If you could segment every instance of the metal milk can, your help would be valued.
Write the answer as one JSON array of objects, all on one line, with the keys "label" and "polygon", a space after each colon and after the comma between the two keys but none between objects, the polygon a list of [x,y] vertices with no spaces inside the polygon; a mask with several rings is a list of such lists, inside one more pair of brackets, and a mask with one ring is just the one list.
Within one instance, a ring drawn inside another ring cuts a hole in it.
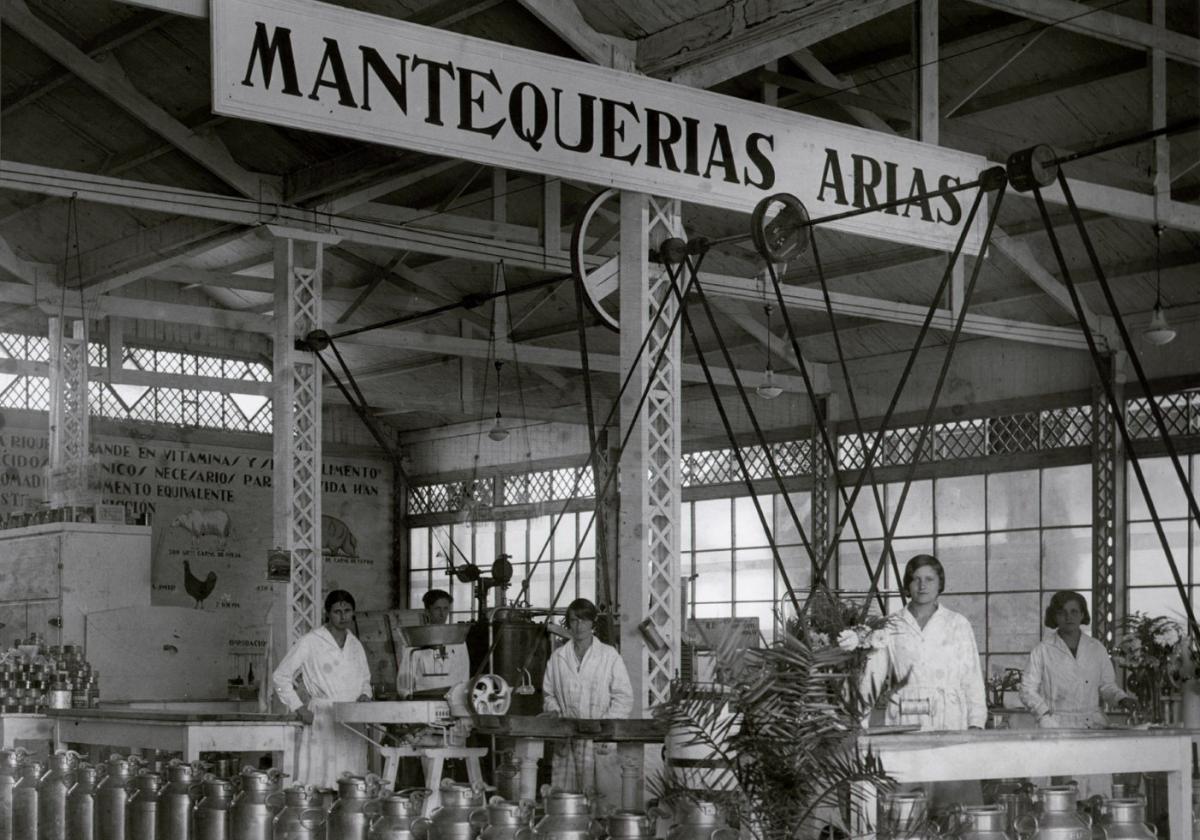
[{"label": "metal milk can", "polygon": [[126,804],[126,840],[156,840],[160,800],[159,793],[163,785],[161,776],[154,772],[143,769],[130,781],[128,798]]},{"label": "metal milk can", "polygon": [[656,830],[656,817],[641,812],[629,810],[618,810],[608,816],[604,822],[605,830],[604,836],[610,840],[653,840]]},{"label": "metal milk can", "polygon": [[1141,797],[1118,798],[1108,799],[1104,806],[1104,815],[1102,821],[1102,828],[1104,840],[1153,840],[1158,836],[1155,827],[1145,822],[1145,800]]},{"label": "metal milk can", "polygon": [[582,840],[593,840],[603,834],[603,827],[593,819],[591,802],[586,795],[567,791],[543,789],[543,806],[546,814],[535,823],[531,831],[519,831],[516,840]]},{"label": "metal milk can", "polygon": [[1038,806],[1035,812],[1019,818],[1014,826],[1017,837],[1035,840],[1090,840],[1091,834],[1090,819],[1085,815],[1079,814],[1076,807],[1077,789],[1075,784],[1042,787],[1038,789]]},{"label": "metal milk can", "polygon": [[239,778],[241,789],[234,798],[230,809],[232,836],[235,840],[271,840],[273,817],[282,805],[283,799],[277,788],[276,780],[267,773],[245,768]]},{"label": "metal milk can", "polygon": [[231,840],[230,811],[232,804],[232,783],[227,780],[209,776],[200,784],[201,796],[195,807],[193,814],[196,840]]},{"label": "metal milk can", "polygon": [[193,840],[193,808],[194,768],[189,764],[172,761],[167,768],[167,781],[159,793],[160,800],[157,833],[158,840]]},{"label": "metal milk can", "polygon": [[884,794],[879,803],[878,833],[885,838],[922,838],[932,833],[928,817],[927,799],[924,790],[914,790],[909,792],[892,791]]},{"label": "metal milk can", "polygon": [[72,751],[60,751],[49,757],[47,770],[43,775],[38,787],[38,840],[66,840],[66,806],[67,792],[74,782],[73,774],[78,763],[78,754]]},{"label": "metal milk can", "polygon": [[429,793],[427,789],[414,788],[405,790],[376,800],[379,804],[380,815],[371,822],[368,834],[368,840],[413,840],[412,825],[421,815],[425,800]]},{"label": "metal milk can", "polygon": [[738,830],[729,827],[724,821],[714,803],[702,800],[680,801],[676,806],[673,823],[667,835],[667,840],[738,840]]},{"label": "metal milk can", "polygon": [[134,770],[134,763],[118,755],[113,755],[109,760],[106,767],[106,773],[97,785],[96,802],[96,840],[125,840],[126,812],[128,789]]},{"label": "metal milk can", "polygon": [[364,777],[345,773],[337,780],[338,798],[329,812],[328,829],[328,840],[366,840],[370,819],[366,809],[367,804],[373,801],[379,786],[379,779],[373,775]]},{"label": "metal milk can", "polygon": [[38,838],[38,784],[43,774],[44,768],[40,762],[29,761],[24,764],[12,790],[12,812],[13,840],[21,840]]},{"label": "metal milk can", "polygon": [[513,758],[512,753],[505,753],[503,761],[494,771],[496,794],[507,801],[517,801],[519,797],[519,786],[520,770]]},{"label": "metal milk can", "polygon": [[487,805],[473,810],[470,815],[471,822],[480,831],[479,836],[480,840],[515,840],[516,834],[521,828],[528,827],[532,817],[533,803],[528,801],[511,802],[499,796],[492,796]]},{"label": "metal milk can", "polygon": [[414,836],[420,840],[476,840],[480,830],[471,823],[470,816],[471,812],[484,804],[484,794],[482,789],[444,779],[439,787],[441,805],[427,818],[420,818],[413,821],[412,828]]},{"label": "metal milk can", "polygon": [[75,772],[75,784],[68,790],[67,801],[66,837],[70,840],[94,840],[96,833],[95,829],[96,803],[96,789],[97,769],[88,765],[80,765]]},{"label": "metal milk can", "polygon": [[321,806],[319,797],[313,789],[302,785],[296,785],[283,791],[283,806],[273,819],[273,840],[323,840],[326,836],[327,813]]},{"label": "metal milk can", "polygon": [[24,750],[0,750],[0,840],[13,840],[12,827],[12,790],[20,771],[19,766],[24,757]]},{"label": "metal milk can", "polygon": [[961,840],[1009,840],[1007,829],[1008,812],[1004,805],[996,804],[995,805],[967,806],[961,810],[958,820],[958,835]]}]

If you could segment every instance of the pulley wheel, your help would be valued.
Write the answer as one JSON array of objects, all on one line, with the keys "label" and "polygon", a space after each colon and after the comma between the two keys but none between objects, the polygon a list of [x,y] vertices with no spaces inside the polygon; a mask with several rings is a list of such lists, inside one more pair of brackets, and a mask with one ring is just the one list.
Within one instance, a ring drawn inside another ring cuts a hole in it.
[{"label": "pulley wheel", "polygon": [[788,193],[777,193],[760,201],[753,212],[751,220],[751,234],[755,247],[764,260],[774,263],[784,263],[804,253],[808,246],[809,214],[799,199]]},{"label": "pulley wheel", "polygon": [[604,326],[614,331],[619,331],[618,291],[619,281],[619,255],[603,255],[603,245],[612,241],[614,223],[619,237],[619,221],[604,223],[601,219],[606,216],[619,220],[620,190],[609,188],[598,193],[588,202],[573,231],[571,247],[572,269],[577,281],[577,288],[584,297],[585,305]]},{"label": "pulley wheel", "polygon": [[507,713],[511,702],[511,688],[503,677],[493,674],[484,674],[476,679],[472,684],[470,692],[470,705],[476,714],[503,715]]}]

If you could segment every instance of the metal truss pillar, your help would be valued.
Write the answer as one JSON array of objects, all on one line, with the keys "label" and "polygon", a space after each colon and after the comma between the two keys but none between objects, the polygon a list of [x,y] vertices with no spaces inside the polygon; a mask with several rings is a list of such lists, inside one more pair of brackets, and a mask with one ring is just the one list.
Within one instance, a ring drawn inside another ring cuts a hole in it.
[{"label": "metal truss pillar", "polygon": [[49,389],[50,393],[49,436],[50,462],[46,485],[48,502],[54,507],[98,502],[98,494],[91,491],[89,479],[88,343],[85,320],[76,320],[68,337],[64,320],[52,316],[49,320]]},{"label": "metal truss pillar", "polygon": [[[1124,455],[1115,415],[1101,387],[1096,385],[1093,389],[1092,408],[1093,433],[1092,441],[1093,512],[1092,521],[1093,558],[1092,636],[1109,647],[1114,643],[1118,616],[1124,608],[1117,603],[1118,593],[1123,592],[1124,548],[1124,506],[1125,486]],[[1120,360],[1110,356],[1108,375],[1113,381],[1114,391],[1120,404],[1124,405]]]},{"label": "metal truss pillar", "polygon": [[[622,433],[634,429],[620,462],[619,564],[619,599],[622,611],[622,653],[633,681],[636,715],[666,699],[679,664],[681,611],[679,602],[680,582],[680,330],[670,330],[676,309],[666,271],[649,263],[649,248],[669,236],[683,236],[678,202],[624,191],[620,207],[620,349],[622,372],[634,371],[619,408]],[[649,380],[649,395],[640,413],[634,411]],[[652,336],[640,360],[636,354],[648,330]],[[665,300],[664,312],[652,328],[650,320]],[[661,353],[662,359],[652,377],[653,364]]]},{"label": "metal truss pillar", "polygon": [[274,452],[273,491],[274,545],[290,553],[291,570],[283,613],[288,646],[322,623],[321,495],[322,443],[321,404],[322,367],[312,352],[296,349],[296,341],[321,326],[323,246],[337,240],[317,234],[271,227],[274,237],[275,311],[273,434]]}]

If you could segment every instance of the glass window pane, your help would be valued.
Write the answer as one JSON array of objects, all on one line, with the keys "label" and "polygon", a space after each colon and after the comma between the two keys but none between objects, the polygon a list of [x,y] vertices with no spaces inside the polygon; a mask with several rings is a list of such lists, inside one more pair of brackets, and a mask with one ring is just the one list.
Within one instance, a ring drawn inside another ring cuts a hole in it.
[{"label": "glass window pane", "polygon": [[1138,611],[1153,615],[1180,616],[1183,612],[1183,605],[1177,591],[1174,587],[1156,587],[1152,588],[1128,588],[1128,595],[1127,608],[1129,613]]},{"label": "glass window pane", "polygon": [[988,596],[988,646],[991,652],[1021,653],[1030,651],[1041,638],[1041,618],[1038,592],[1024,593],[1007,593]]},{"label": "glass window pane", "polygon": [[490,567],[496,556],[495,537],[496,523],[492,521],[476,521],[473,525],[474,562],[486,569]]},{"label": "glass window pane", "polygon": [[557,522],[557,526],[554,530],[553,545],[554,558],[560,560],[569,559],[574,556],[576,544],[575,515],[568,512],[559,519],[557,515],[551,519],[551,523]]},{"label": "glass window pane", "polygon": [[699,618],[723,618],[732,616],[732,605],[729,601],[719,603],[697,603],[694,608],[695,610],[694,617]]},{"label": "glass window pane", "polygon": [[986,528],[985,487],[985,477],[980,475],[939,479],[935,482],[935,517],[938,534],[982,531]]},{"label": "glass window pane", "polygon": [[692,547],[692,527],[691,527],[693,503],[689,502],[685,502],[681,504],[680,528],[680,543],[682,551],[689,551]]},{"label": "glass window pane", "polygon": [[[549,607],[553,593],[551,589],[551,567],[549,561],[543,561],[532,574],[529,591],[529,602],[531,606]],[[456,607],[459,601],[456,596]],[[560,607],[566,604],[559,604]]]},{"label": "glass window pane", "polygon": [[732,572],[731,551],[720,551],[698,552],[695,555],[695,569],[697,576],[695,588],[697,602],[710,602],[732,599]]},{"label": "glass window pane", "polygon": [[986,597],[982,595],[951,595],[947,594],[939,597],[939,604],[963,615],[969,622],[974,632],[978,651],[983,652],[986,646]]},{"label": "glass window pane", "polygon": [[[1152,584],[1174,584],[1164,549],[1153,524],[1148,522],[1128,524],[1128,582],[1133,586]],[[1162,523],[1174,558],[1184,581],[1188,584],[1187,541],[1187,523],[1181,519]]]},{"label": "glass window pane", "polygon": [[466,613],[470,611],[473,605],[471,584],[460,583],[457,579],[443,578],[440,582],[435,574],[434,581],[434,588],[446,589],[450,591],[453,603],[452,608],[455,613]]},{"label": "glass window pane", "polygon": [[597,604],[601,599],[596,584],[596,568],[595,559],[581,559],[578,566],[577,579],[576,597],[585,597]]},{"label": "glass window pane", "polygon": [[595,517],[591,511],[579,513],[577,521],[577,544],[580,557],[595,557],[595,542],[596,526]]},{"label": "glass window pane", "polygon": [[774,600],[774,561],[769,547],[759,549],[739,550],[735,552],[734,596],[737,601],[762,600]]},{"label": "glass window pane", "polygon": [[522,519],[503,521],[504,545],[504,551],[510,555],[510,560],[517,568],[527,560],[526,536],[528,525],[528,520]]},{"label": "glass window pane", "polygon": [[444,568],[446,564],[446,558],[450,550],[450,525],[440,525],[431,528],[431,549],[433,557],[430,565],[436,568]]},{"label": "glass window pane", "polygon": [[732,547],[731,506],[729,499],[697,501],[694,506],[695,532],[695,549],[725,548]]},{"label": "glass window pane", "polygon": [[1078,590],[1090,588],[1092,584],[1092,528],[1069,528],[1065,529],[1046,529],[1042,536],[1042,588],[1049,590],[1069,589]]},{"label": "glass window pane", "polygon": [[[770,544],[755,506],[755,500],[750,497],[739,497],[734,500],[735,514],[735,538],[737,547],[745,547],[764,546]],[[772,496],[764,495],[757,498],[765,519],[769,525],[772,521]]]},{"label": "glass window pane", "polygon": [[550,550],[547,546],[547,540],[549,539],[551,520],[549,516],[541,516],[529,520],[528,545],[527,561],[532,564],[541,556],[548,560],[551,556]]},{"label": "glass window pane", "polygon": [[[862,553],[856,541],[841,541],[838,546],[838,567],[837,584],[840,589],[849,592],[866,592],[869,588],[869,577],[862,560]],[[867,551],[868,560],[873,564],[882,548],[882,540],[872,540],[861,543]]]},{"label": "glass window pane", "polygon": [[429,567],[429,528],[411,528],[409,532],[409,561],[411,567]]},{"label": "glass window pane", "polygon": [[1092,520],[1092,484],[1091,465],[1086,464],[1073,466],[1043,469],[1042,506],[1042,524],[1046,526],[1067,525],[1089,525]]},{"label": "glass window pane", "polygon": [[[905,497],[902,513],[895,532],[896,536],[913,536],[933,533],[933,489],[931,480],[913,481]],[[887,511],[889,527],[894,518],[900,501],[904,485],[899,482],[887,485]]]},{"label": "glass window pane", "polygon": [[1023,471],[992,474],[987,476],[987,488],[988,528],[994,531],[1037,526],[1039,522],[1039,485],[1037,470]]},{"label": "glass window pane", "polygon": [[[1142,458],[1139,462],[1159,518],[1169,518],[1184,517],[1188,515],[1187,500],[1170,459],[1166,457],[1159,458]],[[1139,520],[1151,518],[1146,500],[1136,476],[1132,461],[1127,468],[1127,491],[1129,502],[1129,520]],[[1185,458],[1183,464],[1186,472],[1188,466]]]},{"label": "glass window pane", "polygon": [[[777,494],[774,498],[774,534],[777,545],[801,545],[802,541],[799,532],[796,528],[790,511],[782,496]],[[807,536],[811,540],[811,492],[805,491],[788,494],[788,498]]]},{"label": "glass window pane", "polygon": [[428,570],[418,570],[410,573],[409,609],[423,609],[422,596],[431,588],[429,584],[429,574]]},{"label": "glass window pane", "polygon": [[[876,538],[884,536],[884,530],[877,505],[870,485],[863,484],[855,500],[853,507],[853,516],[861,535],[865,539]],[[855,534],[848,518],[843,529],[843,536],[849,538]],[[844,507],[839,494],[839,522]],[[853,490],[853,486],[845,488],[848,499]],[[882,501],[884,489],[880,487],[879,492]]]},{"label": "glass window pane", "polygon": [[946,572],[948,589],[952,581],[954,592],[981,592],[986,590],[986,535],[981,533],[937,538],[935,554],[942,563]]},{"label": "glass window pane", "polygon": [[993,591],[1038,589],[1040,576],[1039,571],[1040,547],[1039,535],[1037,531],[991,533],[988,538],[988,588]]},{"label": "glass window pane", "polygon": [[[799,546],[786,546],[779,549],[788,580],[792,587],[799,592],[806,591],[811,581],[811,571],[810,558],[806,550]],[[778,592],[780,600],[786,600],[786,585],[780,575]]]}]

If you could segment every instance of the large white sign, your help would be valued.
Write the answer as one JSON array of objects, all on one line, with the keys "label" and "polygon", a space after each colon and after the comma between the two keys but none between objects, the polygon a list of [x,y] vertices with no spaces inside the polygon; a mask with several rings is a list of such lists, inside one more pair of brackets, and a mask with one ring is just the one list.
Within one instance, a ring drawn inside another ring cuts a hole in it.
[{"label": "large white sign", "polygon": [[[537,173],[655,194],[747,213],[772,192],[792,192],[817,217],[885,203],[973,181],[987,165],[984,158],[593,65],[306,0],[212,0],[214,110],[220,113]],[[975,196],[968,189],[833,223],[844,231],[951,251]],[[983,227],[980,218],[968,237],[966,252],[978,253]]]}]

